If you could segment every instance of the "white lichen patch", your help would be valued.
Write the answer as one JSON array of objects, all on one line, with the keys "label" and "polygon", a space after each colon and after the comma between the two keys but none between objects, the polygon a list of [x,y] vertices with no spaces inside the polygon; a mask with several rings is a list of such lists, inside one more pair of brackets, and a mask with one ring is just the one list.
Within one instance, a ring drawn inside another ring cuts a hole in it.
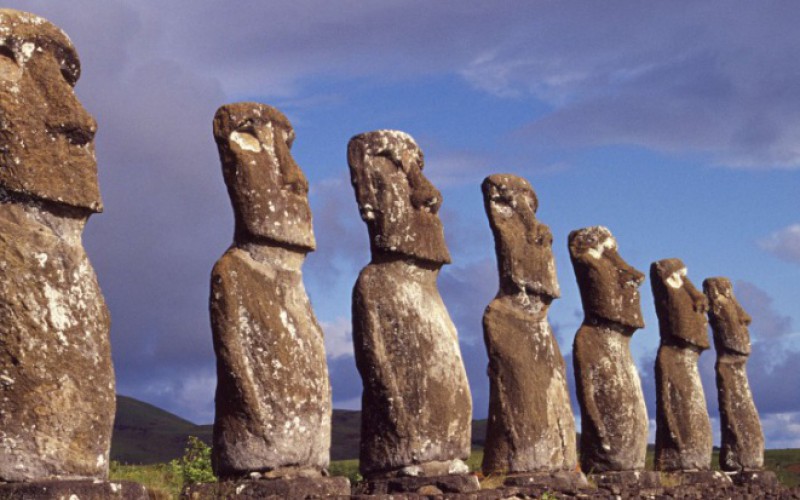
[{"label": "white lichen patch", "polygon": [[[51,287],[49,283],[44,283],[44,294],[47,301],[47,306],[50,324],[60,333],[69,328],[74,322],[72,315],[67,303],[67,300],[59,290]],[[66,342],[64,338],[63,342]]]},{"label": "white lichen patch", "polygon": [[20,58],[21,58],[20,62],[23,64],[27,62],[33,55],[36,49],[36,45],[31,42],[24,42],[20,48]]},{"label": "white lichen patch", "polygon": [[262,150],[261,144],[257,137],[250,133],[238,131],[233,131],[230,135],[229,140],[243,150],[257,153]]},{"label": "white lichen patch", "polygon": [[606,250],[611,250],[616,249],[616,241],[612,236],[608,236],[593,248],[589,248],[587,252],[592,258],[596,259],[600,259],[603,255]]},{"label": "white lichen patch", "polygon": [[688,272],[686,267],[684,267],[678,270],[677,270],[670,275],[666,280],[667,285],[674,289],[678,289],[682,287],[684,283],[683,278],[687,276]]},{"label": "white lichen patch", "polygon": [[48,255],[45,253],[38,253],[34,256],[37,261],[38,261],[40,268],[44,268],[46,263],[48,259]]}]

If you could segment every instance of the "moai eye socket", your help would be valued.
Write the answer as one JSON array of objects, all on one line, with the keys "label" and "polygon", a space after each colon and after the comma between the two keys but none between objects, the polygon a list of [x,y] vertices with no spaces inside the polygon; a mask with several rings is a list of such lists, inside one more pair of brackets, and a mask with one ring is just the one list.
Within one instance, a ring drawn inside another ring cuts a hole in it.
[{"label": "moai eye socket", "polygon": [[17,62],[14,52],[9,46],[5,44],[0,45],[0,82],[7,82],[5,81],[16,82],[22,77],[22,67]]}]

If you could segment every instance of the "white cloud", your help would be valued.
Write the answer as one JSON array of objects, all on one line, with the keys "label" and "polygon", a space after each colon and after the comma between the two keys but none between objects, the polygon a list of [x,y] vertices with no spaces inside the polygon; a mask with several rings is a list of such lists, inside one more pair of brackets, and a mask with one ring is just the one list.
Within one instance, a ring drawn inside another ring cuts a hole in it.
[{"label": "white cloud", "polygon": [[338,317],[331,322],[321,322],[325,338],[325,347],[328,358],[335,359],[348,356],[353,358],[354,354],[352,336],[352,329],[350,319],[345,317]]},{"label": "white cloud", "polygon": [[793,263],[800,264],[800,224],[793,224],[772,233],[768,236],[758,242],[760,247],[785,261]]}]

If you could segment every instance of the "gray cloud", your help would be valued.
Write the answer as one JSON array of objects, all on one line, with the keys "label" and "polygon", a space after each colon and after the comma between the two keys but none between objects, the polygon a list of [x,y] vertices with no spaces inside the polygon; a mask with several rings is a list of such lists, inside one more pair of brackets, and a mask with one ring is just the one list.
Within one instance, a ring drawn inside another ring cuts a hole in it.
[{"label": "gray cloud", "polygon": [[800,224],[793,224],[774,232],[758,242],[760,247],[787,262],[800,264]]},{"label": "gray cloud", "polygon": [[750,326],[751,337],[757,342],[761,340],[776,340],[791,332],[792,322],[790,317],[781,314],[773,308],[773,298],[766,292],[754,284],[741,280],[735,282],[734,287],[736,297],[742,306],[752,318],[752,322]]}]

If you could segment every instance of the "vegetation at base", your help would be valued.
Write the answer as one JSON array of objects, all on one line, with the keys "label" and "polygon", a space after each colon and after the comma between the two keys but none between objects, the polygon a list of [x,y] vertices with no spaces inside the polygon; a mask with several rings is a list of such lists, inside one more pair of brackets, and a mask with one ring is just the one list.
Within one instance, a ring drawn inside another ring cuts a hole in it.
[{"label": "vegetation at base", "polygon": [[329,468],[329,472],[330,476],[338,476],[347,477],[352,485],[363,481],[363,477],[359,471],[359,461],[356,459],[343,460],[331,461]]},{"label": "vegetation at base", "polygon": [[211,455],[212,449],[200,439],[194,436],[189,436],[183,456],[179,459],[171,460],[170,465],[174,474],[181,477],[183,486],[199,483],[217,482],[217,479],[212,470]]},{"label": "vegetation at base", "polygon": [[180,494],[183,482],[181,477],[175,474],[170,464],[128,465],[113,461],[110,464],[109,479],[113,481],[133,481],[144,485],[151,493],[152,500],[162,500],[177,499]]}]

